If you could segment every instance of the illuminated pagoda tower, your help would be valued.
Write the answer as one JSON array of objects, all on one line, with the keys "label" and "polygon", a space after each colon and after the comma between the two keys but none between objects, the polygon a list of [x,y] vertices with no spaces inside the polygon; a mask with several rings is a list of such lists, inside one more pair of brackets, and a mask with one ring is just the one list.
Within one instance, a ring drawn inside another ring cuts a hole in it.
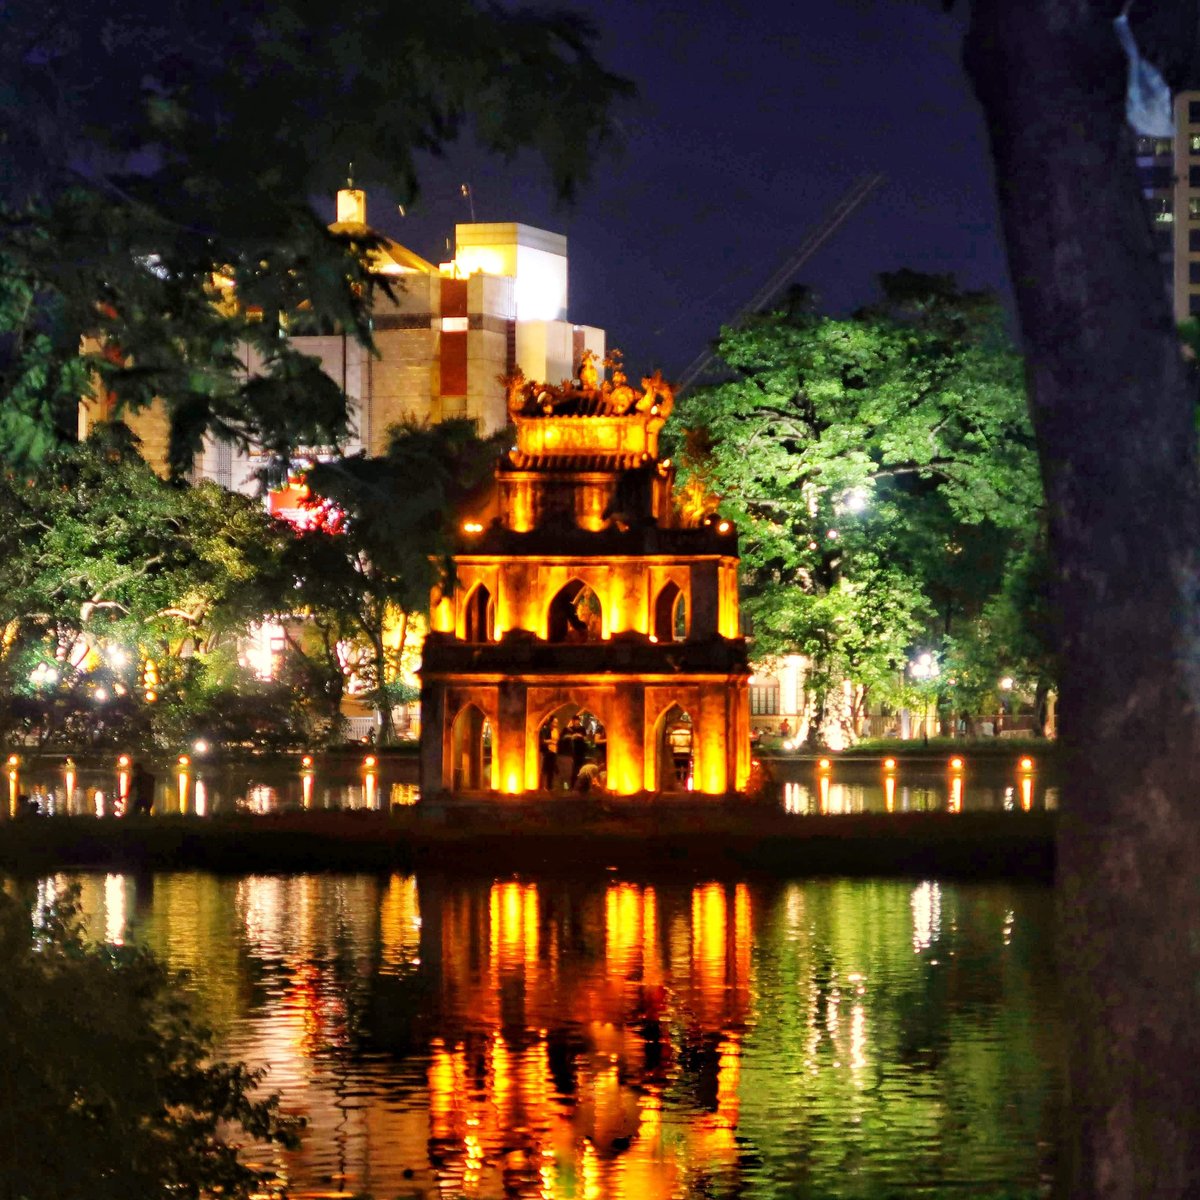
[{"label": "illuminated pagoda tower", "polygon": [[422,666],[421,780],[423,796],[495,793],[518,795],[540,791],[542,750],[550,730],[562,731],[573,716],[582,717],[608,792],[619,795],[689,790],[714,797],[744,790],[749,776],[749,673],[738,613],[736,531],[712,515],[688,519],[675,507],[672,463],[658,459],[658,437],[674,398],[658,373],[636,390],[615,364],[611,381],[600,382],[592,354],[584,354],[579,380],[553,386],[527,381],[518,373],[508,384],[508,405],[517,443],[498,463],[489,487],[459,515],[452,593],[435,592]]}]

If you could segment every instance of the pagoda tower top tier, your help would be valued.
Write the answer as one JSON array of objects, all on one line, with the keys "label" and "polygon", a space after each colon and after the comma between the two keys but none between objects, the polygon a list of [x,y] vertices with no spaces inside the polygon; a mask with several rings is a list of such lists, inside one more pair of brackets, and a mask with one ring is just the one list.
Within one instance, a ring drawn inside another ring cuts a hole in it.
[{"label": "pagoda tower top tier", "polygon": [[508,460],[515,470],[627,470],[648,465],[658,461],[658,435],[671,411],[674,399],[671,387],[658,372],[641,380],[641,391],[629,385],[616,352],[608,361],[612,371],[611,379],[600,380],[595,355],[586,350],[580,365],[578,381],[568,380],[556,386],[527,380],[519,372],[508,380],[508,409],[517,433],[517,443]]}]

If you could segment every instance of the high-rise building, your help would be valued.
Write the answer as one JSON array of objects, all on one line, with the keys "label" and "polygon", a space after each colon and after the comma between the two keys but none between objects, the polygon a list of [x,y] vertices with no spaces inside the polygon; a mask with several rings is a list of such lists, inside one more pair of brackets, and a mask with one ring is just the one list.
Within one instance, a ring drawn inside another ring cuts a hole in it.
[{"label": "high-rise building", "polygon": [[1200,91],[1183,91],[1176,96],[1174,102],[1175,132],[1173,138],[1138,137],[1137,142],[1137,165],[1143,190],[1154,226],[1156,241],[1177,322],[1200,315]]},{"label": "high-rise building", "polygon": [[[518,223],[456,224],[454,259],[436,266],[392,240],[383,238],[370,263],[372,271],[392,284],[394,300],[379,290],[373,303],[372,324],[377,356],[344,332],[294,338],[296,347],[320,360],[325,371],[342,386],[348,398],[353,432],[344,451],[377,454],[385,449],[389,427],[406,418],[434,422],[454,417],[473,418],[484,435],[503,427],[507,420],[505,378],[519,369],[529,378],[554,381],[572,378],[586,349],[602,360],[605,354],[605,331],[569,322],[567,241],[565,236]],[[208,440],[193,473],[238,491],[253,491],[261,459],[219,439]],[[143,453],[156,468],[166,470],[167,422],[160,406],[124,418],[142,442]],[[365,193],[349,187],[338,193],[334,232],[361,233],[368,230]],[[81,435],[103,414],[90,402],[81,408]],[[253,374],[260,366],[251,353],[246,369]]]}]

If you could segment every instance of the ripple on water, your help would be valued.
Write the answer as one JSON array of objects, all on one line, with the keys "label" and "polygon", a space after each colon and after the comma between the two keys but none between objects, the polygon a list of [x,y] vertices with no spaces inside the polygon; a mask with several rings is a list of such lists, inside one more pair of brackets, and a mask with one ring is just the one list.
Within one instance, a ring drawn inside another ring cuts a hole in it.
[{"label": "ripple on water", "polygon": [[1049,1194],[1061,1078],[1049,891],[1022,885],[855,880],[773,884],[491,881],[355,875],[217,877],[171,874],[144,878],[86,877],[83,897],[96,929],[113,931],[132,918],[137,935],[191,975],[202,1013],[217,1033],[222,1054],[269,1067],[268,1086],[310,1124],[300,1151],[249,1146],[247,1156],[280,1169],[296,1195],[366,1192],[379,1196],[759,1197],[1001,1196]]}]

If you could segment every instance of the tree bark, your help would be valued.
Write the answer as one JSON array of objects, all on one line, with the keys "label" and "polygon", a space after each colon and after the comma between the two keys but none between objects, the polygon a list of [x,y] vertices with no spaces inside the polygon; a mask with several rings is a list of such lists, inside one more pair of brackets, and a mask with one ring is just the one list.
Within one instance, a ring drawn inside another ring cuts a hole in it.
[{"label": "tree bark", "polygon": [[1063,660],[1061,741],[1065,764],[1059,855],[1059,924],[1069,1063],[1063,1192],[1076,1198],[1200,1195],[1200,1022],[1196,999],[1200,982],[1200,628],[1197,607],[1200,506],[1191,393],[1135,172],[1133,137],[1124,120],[1125,61],[1111,26],[1121,0],[975,0],[966,47],[966,64],[987,118],[1005,237],[1027,357],[1031,404],[1048,499]]}]

